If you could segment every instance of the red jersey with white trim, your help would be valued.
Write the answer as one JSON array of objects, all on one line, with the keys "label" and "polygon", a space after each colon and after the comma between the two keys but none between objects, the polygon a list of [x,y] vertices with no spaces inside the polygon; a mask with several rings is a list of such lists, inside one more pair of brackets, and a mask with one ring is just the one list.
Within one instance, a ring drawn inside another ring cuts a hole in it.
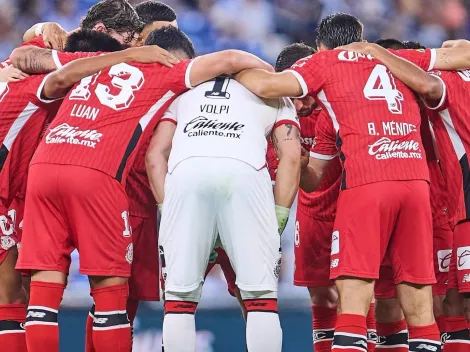
[{"label": "red jersey with white trim", "polygon": [[[337,144],[341,152],[340,156],[343,166],[341,189],[345,189],[370,183],[391,180],[430,180],[419,130],[421,121],[418,104],[414,93],[400,81],[394,78],[384,65],[370,56],[342,50],[331,50],[317,53],[307,58],[300,60],[288,71],[293,72],[302,87],[304,96],[308,94],[314,96],[321,107],[330,117],[337,132]],[[433,53],[427,49],[427,54],[421,60],[420,66],[427,70],[432,66]]]},{"label": "red jersey with white trim", "polygon": [[43,163],[74,165],[95,169],[104,172],[124,184],[129,170],[128,165],[132,165],[138,148],[149,137],[162,114],[179,94],[190,88],[189,84],[190,60],[185,60],[171,68],[166,67],[159,64],[121,63],[83,79],[67,95],[57,115],[40,144],[30,164]]}]

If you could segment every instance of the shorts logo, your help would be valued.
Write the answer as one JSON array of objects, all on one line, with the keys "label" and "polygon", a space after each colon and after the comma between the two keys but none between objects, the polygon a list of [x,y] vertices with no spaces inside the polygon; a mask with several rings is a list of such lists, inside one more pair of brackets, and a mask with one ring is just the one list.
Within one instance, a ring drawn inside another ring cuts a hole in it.
[{"label": "shorts logo", "polygon": [[126,260],[129,264],[132,264],[133,260],[133,245],[131,242],[127,247],[127,251],[125,256]]},{"label": "shorts logo", "polygon": [[295,233],[294,242],[296,247],[299,247],[300,243],[300,233],[299,235],[300,230],[300,226],[299,221],[296,221]]},{"label": "shorts logo", "polygon": [[450,263],[452,254],[452,250],[448,249],[450,250],[439,250],[437,253],[438,264],[439,268],[439,272],[449,272]]},{"label": "shorts logo", "polygon": [[463,247],[459,247],[457,250],[457,266],[458,270],[463,270],[470,269],[470,246],[467,246]]},{"label": "shorts logo", "polygon": [[466,274],[463,276],[462,283],[466,283],[470,282],[470,274]]},{"label": "shorts logo", "polygon": [[331,255],[334,255],[339,253],[340,249],[339,243],[340,239],[340,236],[339,231],[334,231],[332,234],[331,251]]},{"label": "shorts logo", "polygon": [[277,280],[279,278],[281,269],[282,258],[281,249],[280,249],[279,253],[279,257],[275,264],[275,267],[273,272]]},{"label": "shorts logo", "polygon": [[339,258],[335,258],[337,259],[332,259],[331,262],[330,267],[331,269],[334,268],[338,267],[339,263]]},{"label": "shorts logo", "polygon": [[16,245],[16,243],[14,239],[9,236],[0,236],[1,243],[0,246],[3,250],[8,250],[14,246]]}]

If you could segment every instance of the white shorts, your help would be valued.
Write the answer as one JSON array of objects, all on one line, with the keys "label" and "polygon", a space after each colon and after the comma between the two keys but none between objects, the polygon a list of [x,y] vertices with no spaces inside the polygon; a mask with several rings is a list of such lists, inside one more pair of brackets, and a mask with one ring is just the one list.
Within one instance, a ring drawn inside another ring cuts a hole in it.
[{"label": "white shorts", "polygon": [[280,237],[278,233],[273,192],[270,178],[266,168],[259,171],[245,163],[234,159],[224,158],[194,157],[183,161],[166,177],[165,192],[159,238],[160,249],[163,260],[162,269],[166,292],[188,292],[196,290],[203,282],[210,254],[215,245],[218,233],[235,272],[237,286],[243,291],[277,291],[281,259],[280,248]]}]

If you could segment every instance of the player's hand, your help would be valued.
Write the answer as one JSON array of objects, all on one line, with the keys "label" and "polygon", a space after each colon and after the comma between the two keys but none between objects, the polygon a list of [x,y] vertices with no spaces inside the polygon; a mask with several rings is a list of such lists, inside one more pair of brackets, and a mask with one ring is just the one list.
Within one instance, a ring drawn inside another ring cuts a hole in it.
[{"label": "player's hand", "polygon": [[278,232],[281,236],[284,231],[288,221],[290,210],[291,209],[282,206],[276,205],[275,207],[276,215],[278,226]]},{"label": "player's hand", "polygon": [[43,25],[42,34],[43,40],[47,48],[63,51],[67,40],[67,33],[59,24],[52,22],[48,22]]},{"label": "player's hand", "polygon": [[309,151],[303,147],[301,147],[301,168],[303,168],[307,167],[308,163],[309,163],[310,155]]},{"label": "player's hand", "polygon": [[12,65],[11,65],[4,68],[0,69],[0,82],[16,82],[24,79],[29,76],[29,75],[16,68]]},{"label": "player's hand", "polygon": [[350,51],[367,55],[370,54],[373,46],[373,44],[366,42],[357,42],[347,45],[338,47],[335,49],[338,49]]},{"label": "player's hand", "polygon": [[470,48],[470,41],[462,39],[457,39],[459,40],[449,40],[445,41],[442,45],[442,48]]},{"label": "player's hand", "polygon": [[159,63],[170,68],[174,65],[179,63],[180,61],[169,52],[155,45],[149,45],[151,46],[134,47],[125,50],[129,56],[129,61],[143,63]]}]

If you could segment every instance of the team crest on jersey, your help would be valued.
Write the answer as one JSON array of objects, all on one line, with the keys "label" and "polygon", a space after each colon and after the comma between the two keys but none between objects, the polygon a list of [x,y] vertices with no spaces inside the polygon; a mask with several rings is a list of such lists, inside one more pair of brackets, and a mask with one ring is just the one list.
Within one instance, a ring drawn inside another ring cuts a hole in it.
[{"label": "team crest on jersey", "polygon": [[132,264],[133,260],[133,245],[131,242],[127,247],[127,251],[125,256],[126,260],[129,264]]},{"label": "team crest on jersey", "polygon": [[16,245],[16,243],[14,239],[9,236],[1,236],[0,239],[1,239],[1,243],[0,245],[3,250],[8,250],[14,246]]},{"label": "team crest on jersey", "polygon": [[278,279],[280,275],[282,259],[281,248],[279,250],[279,257],[275,264],[275,266],[274,271],[273,271],[276,278],[277,279]]}]

